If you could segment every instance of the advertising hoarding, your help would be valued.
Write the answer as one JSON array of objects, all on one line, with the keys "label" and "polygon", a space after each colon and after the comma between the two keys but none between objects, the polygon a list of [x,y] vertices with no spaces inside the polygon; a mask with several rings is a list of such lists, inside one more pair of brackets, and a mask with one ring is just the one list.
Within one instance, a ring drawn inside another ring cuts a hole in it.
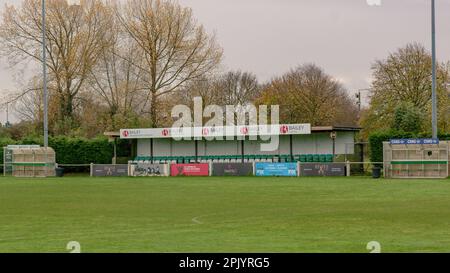
[{"label": "advertising hoarding", "polygon": [[297,163],[267,163],[257,162],[259,163],[255,163],[255,175],[258,176],[297,176],[298,174],[297,167]]},{"label": "advertising hoarding", "polygon": [[247,136],[276,135],[298,135],[311,134],[311,124],[275,124],[273,125],[251,125],[229,126],[199,127],[178,127],[156,128],[126,129],[120,129],[120,138],[123,139],[158,138],[170,138],[213,137],[224,137]]},{"label": "advertising hoarding", "polygon": [[142,163],[138,163],[136,164],[131,166],[131,176],[169,176],[169,168],[168,164],[160,164]]},{"label": "advertising hoarding", "polygon": [[171,164],[170,167],[170,175],[173,176],[209,176],[209,164],[205,163],[206,164]]},{"label": "advertising hoarding", "polygon": [[212,168],[212,175],[215,176],[252,176],[253,174],[253,164],[251,163],[213,163]]},{"label": "advertising hoarding", "polygon": [[300,166],[300,175],[303,176],[344,176],[346,175],[345,170],[345,165],[344,163],[338,164],[340,163],[309,163],[303,164],[303,162]]},{"label": "advertising hoarding", "polygon": [[93,165],[92,176],[128,176],[128,165],[126,164],[113,165],[111,164],[104,164],[100,165]]}]

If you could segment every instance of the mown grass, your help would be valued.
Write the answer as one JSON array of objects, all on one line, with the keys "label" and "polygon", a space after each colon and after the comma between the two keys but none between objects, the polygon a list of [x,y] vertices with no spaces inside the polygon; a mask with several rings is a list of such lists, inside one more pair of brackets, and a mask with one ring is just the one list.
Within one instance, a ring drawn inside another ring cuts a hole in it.
[{"label": "mown grass", "polygon": [[40,179],[1,178],[0,183],[0,252],[67,252],[66,245],[69,241],[80,241],[82,252],[368,252],[365,247],[369,241],[381,242],[382,252],[450,252],[450,180],[376,180],[369,178],[313,178],[209,177],[201,178],[187,177],[165,178],[106,178],[72,177]]}]

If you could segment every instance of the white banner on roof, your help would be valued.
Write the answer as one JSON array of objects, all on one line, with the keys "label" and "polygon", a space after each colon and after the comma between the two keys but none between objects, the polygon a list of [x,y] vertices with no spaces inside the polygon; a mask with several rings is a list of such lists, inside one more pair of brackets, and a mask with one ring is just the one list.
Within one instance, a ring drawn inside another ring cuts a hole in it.
[{"label": "white banner on roof", "polygon": [[166,128],[155,128],[133,129],[120,129],[120,139],[131,139],[154,138],[200,138],[231,137],[238,136],[242,137],[249,136],[296,135],[311,134],[311,124],[281,124],[279,125],[252,125],[232,126],[210,127],[182,127],[176,128],[172,127]]}]

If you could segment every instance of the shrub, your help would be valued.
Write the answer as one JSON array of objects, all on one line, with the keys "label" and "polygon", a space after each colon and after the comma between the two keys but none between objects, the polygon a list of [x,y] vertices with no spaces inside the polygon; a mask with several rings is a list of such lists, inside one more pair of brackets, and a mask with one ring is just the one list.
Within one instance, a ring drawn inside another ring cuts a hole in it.
[{"label": "shrub", "polygon": [[374,133],[369,136],[369,144],[370,158],[371,162],[383,162],[383,142],[392,139],[412,138],[417,137],[417,136],[412,133],[400,131],[386,131],[384,132],[378,132]]},{"label": "shrub", "polygon": [[[105,138],[86,139],[84,138],[55,137],[49,139],[49,146],[55,150],[56,156],[56,162],[59,164],[88,164],[92,163],[99,164],[110,164],[113,156],[113,144],[111,143]],[[84,171],[88,169],[88,167],[64,167],[69,171]]]}]

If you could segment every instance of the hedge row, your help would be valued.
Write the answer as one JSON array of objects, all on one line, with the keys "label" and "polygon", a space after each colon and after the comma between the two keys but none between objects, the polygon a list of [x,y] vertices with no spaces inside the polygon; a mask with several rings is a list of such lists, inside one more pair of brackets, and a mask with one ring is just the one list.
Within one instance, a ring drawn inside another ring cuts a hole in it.
[{"label": "hedge row", "polygon": [[[56,156],[56,162],[59,164],[87,164],[91,163],[100,164],[110,164],[113,156],[114,148],[113,143],[108,141],[108,139],[104,138],[87,139],[83,138],[55,137],[49,137],[49,146],[55,150]],[[6,138],[0,138],[0,147],[13,144],[36,144],[43,145],[43,141],[42,138],[27,138],[20,141],[16,141]],[[118,156],[126,157],[130,155],[129,146],[127,141],[122,141],[118,140],[117,151]],[[67,168],[71,171],[84,171],[88,168]],[[3,148],[1,148],[0,155],[0,162],[3,166]]]},{"label": "hedge row", "polygon": [[[396,139],[419,138],[429,138],[432,136],[427,133],[416,134],[399,131],[390,131],[388,132],[378,132],[374,133],[369,136],[369,140],[370,158],[371,162],[383,162],[383,142],[392,139]],[[450,140],[450,134],[441,134],[437,137],[441,140]]]}]

